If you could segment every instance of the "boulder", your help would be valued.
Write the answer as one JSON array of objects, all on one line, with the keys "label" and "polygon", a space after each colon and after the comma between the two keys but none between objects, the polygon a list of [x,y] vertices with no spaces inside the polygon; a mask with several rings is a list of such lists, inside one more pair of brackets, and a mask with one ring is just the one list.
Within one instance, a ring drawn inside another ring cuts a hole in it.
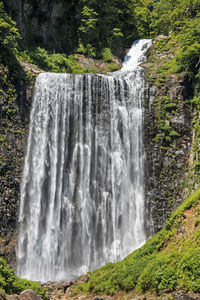
[{"label": "boulder", "polygon": [[198,295],[194,294],[191,293],[187,294],[181,291],[177,291],[173,293],[172,294],[173,298],[176,300],[196,300],[198,299]]},{"label": "boulder", "polygon": [[26,290],[20,293],[19,298],[19,300],[41,300],[41,299],[33,290],[29,289]]}]

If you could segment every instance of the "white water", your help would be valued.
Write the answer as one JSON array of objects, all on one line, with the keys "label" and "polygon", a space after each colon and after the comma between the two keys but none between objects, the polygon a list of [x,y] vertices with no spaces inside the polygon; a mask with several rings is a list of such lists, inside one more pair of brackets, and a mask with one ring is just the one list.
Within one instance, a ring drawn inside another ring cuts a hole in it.
[{"label": "white water", "polygon": [[139,65],[145,58],[145,53],[151,44],[151,40],[141,40],[135,43],[127,55],[121,71],[117,72],[110,76],[86,74],[82,75],[44,73],[39,75],[36,81],[29,136],[21,189],[20,214],[19,218],[20,226],[17,254],[18,263],[17,270],[19,276],[29,279],[43,281],[69,280],[92,269],[99,267],[109,261],[118,261],[143,244],[146,238],[144,230],[145,220],[144,185],[144,155],[142,139],[143,123],[144,71]]}]

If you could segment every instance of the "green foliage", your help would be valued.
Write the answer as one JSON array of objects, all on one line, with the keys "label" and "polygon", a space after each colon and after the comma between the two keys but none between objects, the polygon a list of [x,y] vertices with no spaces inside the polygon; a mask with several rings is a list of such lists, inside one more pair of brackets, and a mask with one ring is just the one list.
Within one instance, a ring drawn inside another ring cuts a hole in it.
[{"label": "green foliage", "polygon": [[163,255],[162,253],[159,253],[147,266],[142,273],[138,280],[137,287],[138,285],[138,290],[142,293],[148,292],[149,291],[154,292],[154,291],[158,292],[158,290],[165,289],[167,288],[173,290],[176,288],[177,284],[177,275],[175,271],[173,270],[177,267],[177,263],[180,256],[172,254],[171,253],[167,255]]},{"label": "green foliage", "polygon": [[196,219],[195,222],[195,227],[196,227],[200,224],[200,220],[198,219]]},{"label": "green foliage", "polygon": [[[96,57],[101,57],[104,48],[109,48],[113,52],[117,52],[119,48],[131,43],[136,38],[140,35],[137,33],[143,31],[143,37],[147,33],[148,35],[148,23],[149,11],[147,7],[144,8],[143,4],[139,2],[125,0],[121,1],[117,0],[102,2],[95,0],[81,0],[81,23],[78,31],[79,37],[79,44],[85,48],[88,44],[95,49]],[[146,14],[143,15],[144,10]]]},{"label": "green foliage", "polygon": [[159,34],[170,35],[160,40],[156,43],[156,48],[161,51],[170,50],[170,45],[176,45],[175,50],[175,57],[165,65],[163,66],[163,70],[159,71],[166,74],[183,72],[187,73],[191,80],[195,81],[195,78],[198,72],[200,61],[199,52],[200,54],[200,24],[199,20],[200,16],[200,0],[178,0],[174,1],[162,0],[154,4],[154,6],[151,17],[151,33],[153,37]]},{"label": "green foliage", "polygon": [[169,133],[171,130],[172,129],[170,125],[164,125],[162,128],[163,131]]},{"label": "green foliage", "polygon": [[[194,44],[185,46],[178,51],[176,55],[176,59],[177,63],[181,66],[181,69],[187,73],[192,79],[193,77],[195,72],[194,72],[197,67],[197,65],[200,60],[200,54],[199,56],[200,50],[200,43],[195,42]],[[200,30],[199,28],[199,32],[200,34]]]},{"label": "green foliage", "polygon": [[93,10],[95,9],[84,6],[82,10],[82,14],[81,25],[79,28],[80,39],[84,41],[84,44],[89,44],[92,42],[93,38],[94,34],[95,36],[96,25],[98,21],[98,13]]},{"label": "green foliage", "polygon": [[157,50],[161,50],[162,51],[166,49],[168,47],[166,47],[170,39],[170,37],[164,37],[166,38],[159,39],[156,44],[155,46]]},{"label": "green foliage", "polygon": [[120,66],[113,63],[109,64],[108,63],[108,68],[111,72],[118,71],[120,68]]},{"label": "green foliage", "polygon": [[196,292],[200,292],[200,248],[194,249],[192,246],[191,249],[190,249],[185,253],[180,261],[178,268],[179,283],[182,287],[188,291],[192,290],[192,291]]},{"label": "green foliage", "polygon": [[170,137],[174,138],[179,136],[179,133],[177,131],[173,130],[171,130],[169,134]]},{"label": "green foliage", "polygon": [[160,98],[162,99],[157,99],[154,101],[154,105],[157,111],[156,110],[155,119],[155,124],[159,133],[157,133],[153,140],[156,143],[160,143],[164,148],[161,149],[165,149],[166,145],[168,148],[174,140],[179,137],[179,133],[175,130],[173,128],[171,124],[171,114],[173,114],[177,111],[178,105],[176,102],[171,101],[169,96],[167,95]]},{"label": "green foliage", "polygon": [[191,110],[192,109],[194,113],[193,124],[194,137],[193,148],[193,159],[194,161],[193,166],[193,170],[197,179],[197,181],[199,181],[200,169],[200,150],[199,146],[200,136],[200,121],[199,117],[200,103],[200,94],[198,93],[198,89],[197,87],[197,92],[196,94],[190,102],[191,106]]},{"label": "green foliage", "polygon": [[113,58],[112,52],[111,52],[110,48],[104,48],[102,51],[102,55],[103,59],[107,62],[111,62]]},{"label": "green foliage", "polygon": [[24,290],[26,289],[30,289],[34,290],[37,294],[41,295],[46,298],[46,289],[42,288],[40,284],[36,282],[29,281],[25,279],[21,279],[15,275],[14,271],[8,267],[6,261],[1,258],[0,259],[0,289],[4,292],[8,294],[13,294],[17,293],[18,294]]},{"label": "green foliage", "polygon": [[169,136],[164,136],[164,139],[167,144],[170,144],[172,141],[171,137]]},{"label": "green foliage", "polygon": [[5,51],[14,51],[15,47],[16,47],[18,38],[19,38],[19,34],[17,29],[16,27],[16,23],[12,21],[12,20],[7,14],[5,11],[2,1],[0,1],[0,51],[0,57],[3,53],[5,56]]},{"label": "green foliage", "polygon": [[77,58],[73,55],[69,55],[68,58],[65,54],[57,53],[51,53],[44,49],[39,47],[35,48],[33,48],[28,50],[20,51],[18,53],[18,57],[23,61],[30,62],[28,63],[33,63],[43,70],[52,72],[67,73],[65,72],[74,73],[82,73],[97,72],[97,70],[89,69],[81,67],[78,63]]}]

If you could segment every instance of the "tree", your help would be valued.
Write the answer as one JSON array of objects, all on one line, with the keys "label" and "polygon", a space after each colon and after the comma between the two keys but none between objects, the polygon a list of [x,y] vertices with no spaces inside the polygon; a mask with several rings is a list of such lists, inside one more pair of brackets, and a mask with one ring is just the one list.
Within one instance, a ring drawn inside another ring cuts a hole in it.
[{"label": "tree", "polygon": [[5,51],[5,50],[9,51],[13,51],[14,50],[16,46],[17,40],[19,38],[19,34],[17,28],[15,27],[16,25],[16,23],[9,17],[5,11],[4,6],[2,2],[0,2],[0,47],[1,51]]}]

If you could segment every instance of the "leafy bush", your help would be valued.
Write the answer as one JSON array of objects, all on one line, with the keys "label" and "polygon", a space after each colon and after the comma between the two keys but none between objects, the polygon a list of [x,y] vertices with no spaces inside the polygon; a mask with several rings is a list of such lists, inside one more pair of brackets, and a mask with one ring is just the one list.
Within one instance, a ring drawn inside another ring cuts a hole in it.
[{"label": "leafy bush", "polygon": [[17,40],[19,39],[19,35],[18,31],[16,27],[16,23],[9,17],[5,11],[3,3],[0,0],[0,46],[1,52],[3,51],[5,55],[5,50],[8,51],[14,51],[15,48],[17,44]]},{"label": "leafy bush", "polygon": [[8,294],[13,294],[17,293],[18,294],[24,290],[27,289],[31,289],[35,291],[36,293],[45,297],[46,293],[46,289],[42,288],[40,284],[36,282],[25,280],[27,279],[22,279],[16,276],[13,270],[9,268],[6,262],[6,261],[1,258],[0,259],[0,290]]},{"label": "leafy bush", "polygon": [[167,103],[165,106],[166,111],[172,111],[176,109],[177,105],[176,103],[172,102],[171,103]]},{"label": "leafy bush", "polygon": [[164,139],[167,144],[170,144],[172,141],[171,137],[169,136],[165,136]]},{"label": "leafy bush", "polygon": [[107,62],[111,62],[113,58],[112,52],[111,52],[110,48],[104,48],[102,52],[102,56],[105,61]]},{"label": "leafy bush", "polygon": [[43,70],[51,72],[64,73],[68,72],[71,73],[95,73],[98,71],[95,69],[89,69],[81,67],[78,62],[77,58],[73,55],[69,55],[68,58],[65,54],[59,53],[51,53],[44,49],[39,47],[35,48],[32,48],[28,50],[20,51],[18,51],[18,57],[22,60],[31,63],[33,63]]},{"label": "leafy bush", "polygon": [[109,64],[108,65],[108,69],[112,72],[120,70],[120,66],[113,63]]},{"label": "leafy bush", "polygon": [[[195,43],[189,46],[185,46],[178,51],[176,57],[177,62],[179,63],[182,68],[182,70],[186,71],[188,75],[192,78],[195,70],[197,67],[197,65],[200,60],[199,56],[200,50],[200,43],[196,43],[195,41]],[[200,34],[200,29],[199,32]]]},{"label": "leafy bush", "polygon": [[164,255],[160,252],[151,262],[147,264],[140,276],[137,283],[138,287],[138,290],[143,293],[147,292],[148,291],[154,292],[154,291],[158,292],[158,290],[169,288],[171,288],[171,290],[175,290],[177,283],[177,275],[175,271],[176,266],[177,264],[178,258],[177,254],[175,257],[173,254]]},{"label": "leafy bush", "polygon": [[177,132],[174,130],[172,130],[169,135],[170,137],[174,138],[179,136],[178,132]]},{"label": "leafy bush", "polygon": [[178,267],[179,283],[182,287],[188,291],[192,290],[192,291],[196,292],[200,292],[200,247],[196,248],[198,249],[191,248],[185,253],[183,255],[182,259],[181,259]]}]

